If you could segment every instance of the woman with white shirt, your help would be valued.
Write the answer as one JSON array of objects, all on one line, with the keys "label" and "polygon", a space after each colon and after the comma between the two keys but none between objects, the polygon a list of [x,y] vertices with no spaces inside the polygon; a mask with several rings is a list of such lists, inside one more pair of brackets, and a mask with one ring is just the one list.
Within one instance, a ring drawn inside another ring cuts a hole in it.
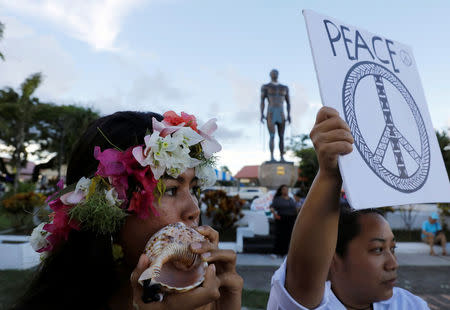
[{"label": "woman with white shirt", "polygon": [[342,182],[337,163],[338,156],[351,153],[353,140],[349,127],[339,116],[338,111],[325,106],[319,112],[314,126],[310,134],[318,157],[320,168],[296,221],[287,258],[272,278],[271,291],[267,310],[315,309],[351,310],[406,309],[429,309],[425,301],[405,290],[395,287],[398,266],[395,254],[395,239],[388,223],[376,210],[367,210],[353,211],[348,208],[340,207],[339,200]]}]

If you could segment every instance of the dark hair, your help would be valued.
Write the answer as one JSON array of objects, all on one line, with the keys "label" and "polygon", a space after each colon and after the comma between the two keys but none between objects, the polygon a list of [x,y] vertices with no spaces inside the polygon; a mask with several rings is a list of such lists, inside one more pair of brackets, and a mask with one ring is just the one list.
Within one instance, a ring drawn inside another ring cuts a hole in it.
[{"label": "dark hair", "polygon": [[302,190],[300,190],[296,191],[296,193],[294,195],[300,198],[304,197],[303,196]]},{"label": "dark hair", "polygon": [[283,184],[279,186],[274,196],[275,197],[273,198],[278,197],[282,195],[282,189],[283,187],[287,187],[287,185]]},{"label": "dark hair", "polygon": [[342,203],[340,210],[340,215],[338,227],[338,235],[335,253],[344,258],[346,254],[349,242],[359,235],[361,228],[359,221],[360,216],[364,214],[369,214],[374,213],[383,216],[383,215],[379,210],[375,209],[367,209],[355,210],[350,207],[347,203]]},{"label": "dark hair", "polygon": [[[105,309],[108,300],[119,287],[120,281],[119,273],[112,256],[111,235],[100,235],[91,231],[71,231],[68,240],[54,250],[38,269],[35,277],[21,301],[14,309]],[[111,143],[123,150],[135,145],[142,144],[147,131],[152,131],[152,117],[162,121],[162,116],[154,113],[132,112],[128,111],[115,113],[92,122],[81,136],[72,153],[67,170],[67,184],[75,183],[82,177],[92,177],[96,171],[99,162],[93,156],[95,146],[99,146],[102,150],[113,147]]]}]

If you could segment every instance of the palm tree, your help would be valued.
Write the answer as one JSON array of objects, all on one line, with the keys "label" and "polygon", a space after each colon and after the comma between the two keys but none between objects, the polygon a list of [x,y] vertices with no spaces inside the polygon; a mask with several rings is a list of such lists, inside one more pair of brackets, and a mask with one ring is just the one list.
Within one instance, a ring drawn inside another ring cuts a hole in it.
[{"label": "palm tree", "polygon": [[42,81],[42,77],[41,73],[34,73],[27,78],[20,86],[21,94],[16,93],[12,88],[8,87],[0,91],[0,119],[3,118],[4,120],[0,126],[0,138],[7,144],[13,146],[14,150],[12,158],[15,165],[14,191],[16,192],[18,188],[18,183],[22,165],[26,160],[27,154],[25,148],[25,137],[29,135],[31,125],[35,108],[39,102],[38,98],[31,97]]},{"label": "palm tree", "polygon": [[[0,22],[0,40],[3,38],[4,26],[5,25]],[[3,61],[4,60],[4,56],[0,51],[0,57]]]}]

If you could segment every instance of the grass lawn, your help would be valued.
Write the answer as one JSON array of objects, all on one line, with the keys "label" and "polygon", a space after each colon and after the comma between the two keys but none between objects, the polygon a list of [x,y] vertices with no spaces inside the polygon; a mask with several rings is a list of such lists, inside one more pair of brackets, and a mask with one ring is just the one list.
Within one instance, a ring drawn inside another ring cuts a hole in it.
[{"label": "grass lawn", "polygon": [[[0,270],[0,310],[7,310],[21,295],[26,288],[33,274],[34,269],[30,269],[26,270]],[[265,309],[269,296],[268,292],[253,290],[244,290],[243,292],[242,305],[251,308],[258,308]]]},{"label": "grass lawn", "polygon": [[3,230],[10,228],[12,224],[10,219],[5,213],[0,211],[0,231]]},{"label": "grass lawn", "polygon": [[23,292],[26,288],[32,276],[34,269],[30,269],[26,270],[0,270],[0,310],[4,310],[9,309],[13,302],[14,302],[21,296]]}]

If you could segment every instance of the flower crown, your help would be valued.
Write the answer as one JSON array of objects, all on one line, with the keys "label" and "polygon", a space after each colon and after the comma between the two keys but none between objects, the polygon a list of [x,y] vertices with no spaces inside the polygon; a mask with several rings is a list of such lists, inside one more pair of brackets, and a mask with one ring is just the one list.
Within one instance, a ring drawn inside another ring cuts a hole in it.
[{"label": "flower crown", "polygon": [[[71,229],[80,230],[81,228],[104,234],[117,232],[128,213],[135,213],[139,217],[145,220],[150,214],[150,210],[157,216],[159,215],[153,204],[155,200],[155,193],[159,192],[160,198],[164,193],[165,187],[161,177],[165,174],[176,178],[188,168],[195,168],[195,174],[199,181],[199,186],[212,186],[216,181],[213,153],[220,151],[221,147],[212,135],[217,128],[216,119],[211,119],[198,129],[195,116],[182,112],[180,117],[174,111],[169,111],[163,114],[164,118],[161,122],[152,117],[153,133],[144,137],[144,145],[135,146],[123,151],[116,147],[102,151],[97,145],[94,150],[94,157],[100,162],[93,178],[81,178],[77,183],[74,189],[69,187],[64,190],[49,197],[46,202],[53,211],[50,215],[50,223],[42,223],[33,230],[30,240],[33,249],[40,253],[48,252],[68,238]],[[130,202],[127,193],[130,189],[132,192]],[[61,190],[63,185],[58,184]]]}]

